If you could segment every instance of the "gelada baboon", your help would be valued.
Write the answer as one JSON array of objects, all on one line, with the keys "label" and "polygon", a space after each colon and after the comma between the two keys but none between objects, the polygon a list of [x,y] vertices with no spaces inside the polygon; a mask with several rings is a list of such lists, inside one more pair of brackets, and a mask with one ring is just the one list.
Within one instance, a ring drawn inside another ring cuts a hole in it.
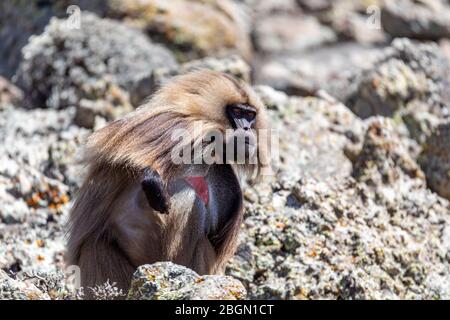
[{"label": "gelada baboon", "polygon": [[[268,147],[259,142],[260,133],[268,127],[263,105],[248,85],[229,76],[218,72],[200,70],[176,77],[154,94],[151,99],[133,112],[92,134],[86,143],[83,160],[88,170],[84,183],[79,191],[71,211],[67,257],[69,264],[80,266],[82,287],[93,287],[109,280],[125,291],[129,287],[132,274],[139,265],[161,261],[169,261],[186,266],[201,274],[222,273],[227,261],[234,253],[237,243],[237,237],[242,218],[242,194],[240,185],[241,177],[250,175],[254,177],[269,166]],[[243,162],[238,161],[239,151],[244,151]],[[189,161],[180,162],[178,156],[187,157]],[[208,154],[210,162],[205,161]]]}]

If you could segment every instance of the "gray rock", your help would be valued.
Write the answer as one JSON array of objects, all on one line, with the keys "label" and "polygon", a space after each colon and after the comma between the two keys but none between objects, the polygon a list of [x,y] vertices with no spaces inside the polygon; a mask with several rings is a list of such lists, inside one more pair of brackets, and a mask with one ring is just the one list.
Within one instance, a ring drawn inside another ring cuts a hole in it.
[{"label": "gray rock", "polygon": [[39,5],[40,1],[34,0],[28,1],[21,0],[19,1],[2,1],[0,4],[0,44],[0,74],[9,78],[13,76],[20,62],[21,56],[21,48],[26,45],[28,39],[31,35],[41,33],[47,23],[56,12],[51,4],[44,3]]},{"label": "gray rock", "polygon": [[[450,247],[450,216],[450,202],[427,190],[423,173],[409,153],[407,142],[395,121],[381,117],[362,123],[345,112],[345,107],[321,100],[326,111],[320,121],[316,114],[322,110],[311,103],[318,98],[295,98],[289,97],[283,106],[269,110],[273,124],[285,116],[296,124],[303,136],[318,129],[318,123],[324,123],[311,145],[300,147],[304,139],[288,140],[296,135],[295,129],[283,122],[282,136],[289,144],[296,145],[297,150],[280,148],[282,162],[275,176],[256,186],[244,188],[244,195],[247,199],[240,245],[226,272],[242,281],[251,299],[414,299],[445,299],[450,296],[447,285],[438,283],[450,272],[446,257]],[[349,167],[337,154],[345,147],[339,143],[326,144],[331,141],[341,141],[333,135],[339,133],[361,145]],[[312,170],[313,166],[302,166],[302,173],[295,173],[299,158],[322,145],[334,154],[321,159],[322,152],[310,156],[311,163],[325,166],[320,170]],[[276,95],[270,100],[270,90],[264,90],[264,101],[276,100]],[[338,173],[322,175],[327,165]],[[312,118],[314,126],[301,126]],[[348,133],[359,124],[364,129]]]},{"label": "gray rock", "polygon": [[450,293],[441,286],[437,292],[436,277],[449,272],[448,264],[440,258],[448,251],[450,244],[446,236],[437,231],[442,222],[447,229],[450,225],[448,214],[450,203],[406,179],[389,188],[376,190],[351,178],[340,180],[332,178],[322,182],[307,177],[299,181],[293,188],[282,189],[272,186],[272,200],[265,204],[247,204],[241,248],[250,246],[251,250],[238,250],[237,254],[228,267],[227,273],[244,282],[250,299],[300,299],[339,298],[352,299],[447,298]]},{"label": "gray rock", "polygon": [[300,53],[280,54],[271,55],[254,61],[253,65],[254,69],[254,83],[267,85],[291,95],[309,96],[314,95],[316,90],[323,89],[335,96],[349,90],[349,84],[346,80],[351,76],[355,69],[366,68],[371,67],[378,56],[380,49],[369,45],[361,45],[353,43],[337,43],[309,51]]},{"label": "gray rock", "polygon": [[403,0],[397,0],[395,1],[387,1],[381,12],[381,18],[383,29],[391,35],[395,37],[406,37],[427,40],[436,40],[442,38],[446,38],[450,36],[450,6],[446,1],[438,0],[423,0],[419,1]]},{"label": "gray rock", "polygon": [[437,127],[425,143],[423,151],[419,159],[419,160],[426,175],[428,186],[443,197],[450,199],[450,122],[446,121]]},{"label": "gray rock", "polygon": [[392,121],[386,118],[379,117],[372,120],[369,125],[366,132],[362,149],[360,153],[354,162],[353,169],[353,175],[358,181],[362,181],[369,185],[375,186],[386,185],[393,186],[397,184],[398,180],[403,180],[402,183],[406,180],[410,182],[415,180],[418,185],[424,186],[425,177],[419,166],[410,156],[407,150],[396,136],[394,130]]},{"label": "gray rock", "polygon": [[0,269],[26,272],[44,268],[51,270],[62,268],[64,261],[63,257],[64,245],[65,224],[70,206],[69,202],[77,188],[81,175],[76,171],[75,154],[88,131],[71,125],[74,109],[70,108],[62,110],[44,109],[27,110],[10,107],[0,111],[0,201],[2,205],[0,211]]},{"label": "gray rock", "polygon": [[201,276],[188,268],[174,264],[170,262],[160,262],[150,265],[144,265],[139,267],[133,276],[131,287],[127,299],[139,300],[233,300],[246,298],[246,291],[240,282],[228,276],[209,275]]},{"label": "gray rock", "polygon": [[348,85],[349,89],[341,98],[359,117],[366,118],[374,115],[393,116],[400,110],[406,108],[409,104],[421,102],[428,105],[428,111],[440,117],[446,117],[449,113],[448,107],[449,97],[447,90],[450,69],[448,61],[440,50],[437,45],[429,43],[423,44],[404,39],[393,40],[392,46],[384,50],[383,54],[371,67],[360,72],[356,72],[350,79],[349,84],[354,83],[354,87]]},{"label": "gray rock", "polygon": [[323,11],[331,8],[332,6],[333,1],[327,0],[296,0],[296,3],[303,9],[307,12],[311,12],[313,13]]},{"label": "gray rock", "polygon": [[434,114],[428,112],[428,106],[422,102],[418,101],[409,104],[407,108],[401,114],[401,118],[407,127],[407,128],[412,139],[416,141],[421,145],[425,143],[427,139],[431,136],[434,129],[441,123],[442,119]]},{"label": "gray rock", "polygon": [[101,99],[97,100],[81,99],[79,103],[73,120],[74,124],[84,128],[92,129],[101,126],[101,122],[108,119],[109,121],[117,119],[132,111],[133,108],[130,102],[129,94],[118,87],[113,86],[110,91],[111,95],[107,94],[105,100]]},{"label": "gray rock", "polygon": [[257,18],[261,16],[265,16],[274,13],[280,13],[280,12],[296,14],[301,12],[298,5],[295,0],[268,0],[264,1],[252,0],[243,0],[243,2],[251,8]]},{"label": "gray rock", "polygon": [[312,11],[320,20],[324,24],[332,28],[338,35],[342,39],[351,40],[361,44],[378,43],[382,43],[386,41],[386,34],[384,33],[379,20],[380,9],[383,5],[383,1],[375,0],[370,2],[347,0],[340,0],[330,1],[326,0],[327,4],[320,9]]},{"label": "gray rock", "polygon": [[33,37],[23,50],[23,60],[16,75],[16,81],[24,90],[30,102],[29,107],[36,107],[63,108],[73,105],[77,105],[81,99],[96,100],[105,100],[120,105],[127,104],[117,97],[117,87],[128,89],[136,82],[151,73],[153,69],[166,66],[170,68],[176,66],[175,59],[169,51],[161,46],[151,42],[141,32],[111,20],[99,18],[93,14],[85,12],[81,16],[81,30],[68,28],[66,21],[54,18],[41,35]]},{"label": "gray rock", "polygon": [[336,36],[332,30],[327,27],[320,24],[317,19],[311,16],[303,16],[280,13],[259,18],[256,22],[255,31],[255,44],[257,48],[263,52],[267,53],[284,52],[288,51],[293,52],[303,51],[309,48],[317,47],[324,44],[336,41]]},{"label": "gray rock", "polygon": [[[314,97],[303,98],[297,97],[285,97],[283,93],[264,86],[256,86],[256,91],[260,93],[261,100],[270,107],[269,111],[273,133],[273,138],[279,140],[279,159],[275,159],[273,166],[275,170],[284,170],[289,171],[292,177],[315,177],[325,179],[332,177],[344,177],[350,174],[352,167],[351,163],[345,155],[343,150],[346,144],[358,139],[362,135],[363,123],[350,110],[340,103]],[[336,160],[330,163],[329,158]]]},{"label": "gray rock", "polygon": [[131,24],[139,27],[143,30],[152,38],[157,39],[176,52],[178,58],[183,61],[209,56],[221,56],[233,54],[238,54],[247,59],[251,58],[252,50],[250,38],[250,22],[245,5],[236,1],[224,0],[215,0],[209,1],[195,0],[191,1],[183,0],[166,1],[162,0],[107,0],[109,8],[107,16],[121,18],[126,17]]},{"label": "gray rock", "polygon": [[265,106],[270,109],[274,109],[279,111],[283,111],[280,109],[287,105],[288,101],[288,96],[283,92],[278,91],[269,86],[259,85],[260,86],[255,86],[254,88],[256,92],[264,102]]}]

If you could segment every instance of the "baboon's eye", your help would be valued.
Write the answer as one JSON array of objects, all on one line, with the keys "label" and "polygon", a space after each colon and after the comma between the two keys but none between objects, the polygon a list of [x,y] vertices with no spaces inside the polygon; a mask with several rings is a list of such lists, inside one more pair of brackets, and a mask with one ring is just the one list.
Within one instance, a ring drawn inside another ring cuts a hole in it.
[{"label": "baboon's eye", "polygon": [[242,109],[238,107],[234,107],[233,109],[232,107],[232,112],[237,116],[241,116],[242,112]]},{"label": "baboon's eye", "polygon": [[256,115],[256,113],[252,111],[245,111],[244,116],[248,121],[251,121],[255,119]]}]

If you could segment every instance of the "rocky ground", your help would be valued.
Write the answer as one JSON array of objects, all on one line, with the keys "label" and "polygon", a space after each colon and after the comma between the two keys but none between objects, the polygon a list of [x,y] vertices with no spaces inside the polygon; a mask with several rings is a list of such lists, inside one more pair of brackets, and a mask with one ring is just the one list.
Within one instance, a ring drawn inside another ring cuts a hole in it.
[{"label": "rocky ground", "polygon": [[[0,298],[35,299],[75,299],[83,297],[83,290],[74,290],[64,268],[65,224],[73,197],[82,179],[83,170],[76,163],[78,148],[92,131],[127,113],[172,76],[200,67],[224,71],[250,82],[267,106],[273,126],[280,136],[280,157],[274,164],[274,174],[255,186],[245,186],[245,215],[238,251],[227,267],[226,276],[199,276],[188,269],[166,262],[138,268],[128,297],[135,299],[390,299],[450,299],[450,96],[448,92],[450,77],[450,3],[444,0],[398,1],[317,0],[245,1],[222,0],[126,1],[107,0],[79,1],[2,1],[0,8]],[[66,9],[72,3],[82,8],[80,29],[72,29],[67,23]],[[97,299],[113,298],[123,294],[108,283],[95,289]]]}]

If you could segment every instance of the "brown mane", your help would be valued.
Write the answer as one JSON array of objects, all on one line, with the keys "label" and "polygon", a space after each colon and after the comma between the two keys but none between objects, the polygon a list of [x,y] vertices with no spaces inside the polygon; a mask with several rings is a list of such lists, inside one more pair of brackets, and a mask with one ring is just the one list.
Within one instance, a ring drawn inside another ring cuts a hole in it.
[{"label": "brown mane", "polygon": [[[259,114],[256,128],[267,128],[265,116],[262,111],[262,104],[257,96],[253,94],[246,84],[219,72],[201,70],[189,74],[176,77],[171,82],[156,93],[151,100],[123,118],[92,134],[87,142],[84,161],[87,165],[96,164],[117,165],[134,170],[140,170],[147,167],[151,167],[159,173],[164,179],[168,179],[177,173],[178,169],[171,159],[171,150],[178,142],[171,139],[170,134],[175,129],[185,129],[194,135],[195,126],[203,124],[204,134],[210,130],[221,130],[227,126],[227,120],[225,115],[224,106],[233,103],[248,103],[255,107]],[[264,166],[266,161],[266,150],[260,150],[260,162],[257,167]],[[195,137],[196,143],[200,143],[201,137]],[[222,93],[217,96],[216,92]]]}]

